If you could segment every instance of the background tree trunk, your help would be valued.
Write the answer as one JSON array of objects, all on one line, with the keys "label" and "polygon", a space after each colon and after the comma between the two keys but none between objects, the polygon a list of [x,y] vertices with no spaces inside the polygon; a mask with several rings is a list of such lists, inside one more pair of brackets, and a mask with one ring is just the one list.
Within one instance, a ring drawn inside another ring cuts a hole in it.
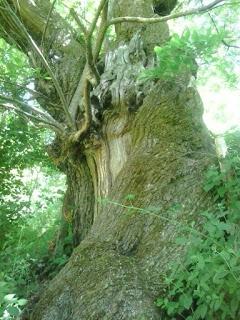
[{"label": "background tree trunk", "polygon": [[[196,90],[191,84],[191,75],[181,75],[172,80],[143,83],[137,80],[140,71],[154,63],[153,48],[168,39],[168,28],[166,23],[151,25],[121,24],[116,27],[116,41],[113,47],[104,57],[104,69],[101,74],[100,84],[90,94],[99,102],[98,111],[101,115],[101,127],[96,123],[80,143],[72,146],[70,152],[65,150],[63,140],[58,146],[62,158],[61,165],[67,176],[68,188],[64,206],[71,211],[74,235],[74,244],[78,245],[67,264],[48,286],[30,317],[32,320],[147,319],[160,319],[159,310],[154,306],[154,301],[164,290],[163,281],[170,264],[182,255],[184,249],[173,241],[181,232],[181,226],[198,220],[199,212],[211,206],[212,198],[202,191],[203,176],[207,167],[216,161],[213,145],[202,119],[202,103]],[[164,9],[164,14],[169,13],[177,2],[173,1],[171,9],[164,5],[167,1],[122,0],[110,2],[111,15],[115,17],[122,16],[137,16],[148,17],[153,15],[153,5]],[[76,81],[70,82],[71,77],[77,78],[77,71],[70,68],[67,74],[66,86],[63,78],[59,78],[64,85],[64,93],[71,84],[71,93],[76,86]],[[73,45],[70,47],[71,55],[64,55],[64,59],[72,59],[71,66],[78,61],[79,70],[83,70],[81,61],[74,58],[76,52]],[[63,76],[64,72],[59,72],[64,65],[58,65],[59,74]],[[50,90],[50,97],[56,93]]]}]

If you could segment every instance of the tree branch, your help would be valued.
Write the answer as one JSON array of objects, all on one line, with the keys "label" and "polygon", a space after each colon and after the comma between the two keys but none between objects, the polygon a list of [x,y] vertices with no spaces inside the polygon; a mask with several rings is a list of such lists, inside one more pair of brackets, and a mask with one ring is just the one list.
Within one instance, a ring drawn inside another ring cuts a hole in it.
[{"label": "tree branch", "polygon": [[214,9],[217,5],[217,4],[227,1],[225,0],[216,0],[205,6],[203,6],[193,9],[188,10],[183,12],[171,14],[166,16],[154,18],[133,17],[120,17],[112,19],[108,24],[108,26],[117,24],[122,23],[130,22],[131,23],[140,23],[144,24],[147,23],[149,24],[162,22],[174,19],[191,15],[197,15]]},{"label": "tree branch", "polygon": [[85,81],[84,90],[84,95],[83,100],[85,115],[84,119],[84,123],[80,129],[70,137],[70,141],[74,143],[78,142],[81,137],[84,133],[86,133],[90,126],[92,121],[91,107],[90,94],[90,83],[88,79],[86,77]]},{"label": "tree branch", "polygon": [[[86,87],[85,82],[87,78],[95,86],[99,81],[99,77],[98,72],[95,65],[96,60],[100,51],[101,47],[107,27],[106,15],[107,7],[108,0],[101,0],[96,13],[88,31],[75,12],[72,8],[71,13],[75,20],[84,34],[85,41],[86,45],[86,56],[87,62],[83,71],[77,87],[71,101],[69,108],[72,119],[75,120],[79,104],[84,95],[84,88]],[[103,10],[103,14],[101,24],[97,38],[96,44],[94,52],[93,51],[91,42],[93,33],[102,10]],[[94,80],[92,76],[96,77],[94,82]]]},{"label": "tree branch", "polygon": [[83,24],[75,10],[72,7],[70,10],[70,14],[76,22],[79,27],[82,31],[85,37],[87,36],[87,30],[84,24]]},{"label": "tree branch", "polygon": [[[64,127],[58,122],[49,114],[45,111],[40,110],[40,109],[33,106],[30,106],[21,101],[8,97],[6,97],[2,95],[0,95],[0,102],[1,104],[3,100],[4,101],[14,105],[18,105],[23,108],[26,109],[24,110],[20,109],[14,106],[15,110],[19,110],[19,112],[23,112],[25,115],[29,115],[34,116],[30,113],[31,112],[35,113],[42,118],[36,117],[33,118],[38,119],[38,121],[44,122],[57,128],[63,133],[64,131]],[[29,112],[26,111],[27,109]]]},{"label": "tree branch", "polygon": [[[84,36],[86,47],[86,55],[87,63],[89,67],[90,71],[88,74],[89,78],[89,80],[92,84],[93,85],[97,85],[99,82],[99,75],[97,69],[95,65],[95,59],[92,46],[92,36],[97,24],[97,22],[100,16],[102,11],[107,4],[109,0],[101,0],[101,1],[97,9],[96,13],[90,26],[89,30],[87,30],[83,23],[82,23],[74,9],[71,9],[70,12],[73,17],[84,34]],[[105,33],[104,31],[103,38]]]},{"label": "tree branch", "polygon": [[35,52],[39,57],[43,63],[46,69],[52,80],[60,99],[62,106],[63,109],[65,113],[69,124],[71,128],[75,129],[75,124],[71,117],[71,116],[68,109],[67,103],[60,85],[47,61],[43,55],[41,51],[35,42],[29,34],[25,27],[11,8],[6,1],[4,1],[14,21],[14,22],[17,26],[24,34],[30,44]]},{"label": "tree branch", "polygon": [[[0,77],[0,81],[11,85],[12,86],[21,88],[27,91],[32,94],[32,95],[36,100],[36,97],[41,97],[47,99],[48,97],[42,93],[33,89],[28,88],[27,85],[30,83],[26,82],[26,84],[21,84],[12,82],[5,79],[1,76]],[[47,103],[50,105],[55,106],[55,104],[51,103]]]},{"label": "tree branch", "polygon": [[89,38],[91,38],[94,31],[96,27],[97,22],[102,11],[105,5],[108,1],[109,0],[101,0],[100,4],[99,5],[96,13],[94,17],[89,30],[88,33]]},{"label": "tree branch", "polygon": [[[208,15],[217,33],[220,34],[218,27],[213,17],[209,11],[208,14]],[[223,39],[222,41],[223,45],[227,47],[227,48],[231,48],[240,49],[240,47],[239,46],[230,44]]]},{"label": "tree branch", "polygon": [[96,62],[100,53],[103,41],[104,41],[105,34],[108,27],[107,19],[108,11],[108,2],[107,2],[104,7],[102,13],[102,17],[100,25],[98,34],[96,39],[95,46],[93,52],[93,58],[94,62]]},{"label": "tree branch", "polygon": [[43,50],[44,46],[45,38],[49,23],[54,7],[57,0],[54,0],[49,11],[47,18],[47,22],[46,22],[44,30],[42,35],[41,44],[40,46]]},{"label": "tree branch", "polygon": [[3,103],[0,102],[0,107],[4,107],[3,108],[8,110],[12,110],[18,114],[22,116],[26,117],[29,119],[33,119],[31,120],[36,121],[43,124],[47,127],[50,128],[58,134],[61,135],[63,135],[64,132],[57,127],[52,123],[33,115],[18,108],[12,105]]},{"label": "tree branch", "polygon": [[92,42],[91,36],[89,39],[89,34],[86,28],[79,18],[77,14],[73,8],[70,11],[70,13],[75,20],[79,27],[82,31],[84,35],[84,39],[86,48],[86,57],[87,63],[89,67],[89,71],[91,71],[92,72],[88,72],[89,81],[93,84],[91,85],[96,85],[99,81],[99,76],[94,63],[93,60],[93,56],[92,47],[91,40]]}]

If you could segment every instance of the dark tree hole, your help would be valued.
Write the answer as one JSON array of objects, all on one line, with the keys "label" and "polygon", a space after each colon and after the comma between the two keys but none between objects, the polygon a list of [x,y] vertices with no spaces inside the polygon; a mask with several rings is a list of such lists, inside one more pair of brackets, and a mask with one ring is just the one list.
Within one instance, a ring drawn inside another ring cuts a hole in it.
[{"label": "dark tree hole", "polygon": [[160,16],[164,16],[169,15],[174,8],[177,2],[177,0],[166,0],[158,1],[160,0],[157,0],[153,1],[153,9],[154,13],[159,15]]}]

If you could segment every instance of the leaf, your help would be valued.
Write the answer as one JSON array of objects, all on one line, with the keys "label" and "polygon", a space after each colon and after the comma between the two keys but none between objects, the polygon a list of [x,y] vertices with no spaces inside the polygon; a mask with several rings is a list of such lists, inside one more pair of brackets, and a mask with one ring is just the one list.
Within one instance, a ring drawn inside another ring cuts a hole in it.
[{"label": "leaf", "polygon": [[177,302],[171,301],[167,304],[166,308],[167,306],[167,311],[168,315],[172,315],[175,314],[176,311],[178,307],[179,306]]},{"label": "leaf", "polygon": [[19,306],[23,306],[27,304],[28,300],[24,299],[19,299],[17,302],[17,303]]},{"label": "leaf", "polygon": [[176,238],[175,242],[177,243],[175,244],[184,245],[188,243],[188,239],[183,237],[179,237],[177,238]]},{"label": "leaf", "polygon": [[17,307],[13,306],[8,306],[7,309],[8,313],[12,316],[18,316],[20,313],[20,311]]},{"label": "leaf", "polygon": [[225,186],[222,186],[218,188],[217,191],[220,197],[223,197],[225,195],[226,191],[226,190]]},{"label": "leaf", "polygon": [[236,313],[240,308],[240,301],[238,300],[234,297],[231,301],[230,305],[231,311],[233,314],[234,315],[236,315]]},{"label": "leaf", "polygon": [[213,283],[217,283],[215,284],[222,282],[219,280],[221,280],[226,277],[229,273],[229,270],[223,270],[225,271],[221,271],[217,272],[213,278]]},{"label": "leaf", "polygon": [[15,296],[17,295],[13,294],[9,294],[5,296],[4,297],[4,301],[9,303],[13,302],[17,300]]},{"label": "leaf", "polygon": [[206,314],[207,316],[208,306],[206,304],[202,304],[198,306],[194,313],[195,319],[205,319]]},{"label": "leaf", "polygon": [[180,305],[184,307],[184,308],[188,310],[192,304],[192,300],[193,301],[191,296],[186,294],[185,294],[181,295],[181,296],[179,300]]}]

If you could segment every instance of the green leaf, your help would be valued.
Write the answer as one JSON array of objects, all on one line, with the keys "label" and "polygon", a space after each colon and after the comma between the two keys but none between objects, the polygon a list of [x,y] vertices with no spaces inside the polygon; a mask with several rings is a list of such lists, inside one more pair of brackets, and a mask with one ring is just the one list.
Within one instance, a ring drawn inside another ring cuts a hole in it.
[{"label": "green leaf", "polygon": [[17,299],[16,300],[16,295],[14,294],[9,294],[4,296],[4,301],[8,303],[11,303],[16,301]]},{"label": "green leaf", "polygon": [[20,313],[20,311],[17,307],[13,306],[8,306],[7,309],[8,313],[12,316],[18,316]]},{"label": "green leaf", "polygon": [[19,306],[23,306],[27,304],[28,300],[21,298],[23,299],[19,299],[17,302],[17,303]]},{"label": "green leaf", "polygon": [[180,305],[181,305],[186,309],[188,310],[192,304],[192,300],[193,301],[191,296],[186,294],[182,294],[184,295],[181,295],[179,301]]},{"label": "green leaf", "polygon": [[206,315],[207,315],[208,307],[206,304],[202,304],[198,306],[194,313],[195,319],[205,319]]}]

